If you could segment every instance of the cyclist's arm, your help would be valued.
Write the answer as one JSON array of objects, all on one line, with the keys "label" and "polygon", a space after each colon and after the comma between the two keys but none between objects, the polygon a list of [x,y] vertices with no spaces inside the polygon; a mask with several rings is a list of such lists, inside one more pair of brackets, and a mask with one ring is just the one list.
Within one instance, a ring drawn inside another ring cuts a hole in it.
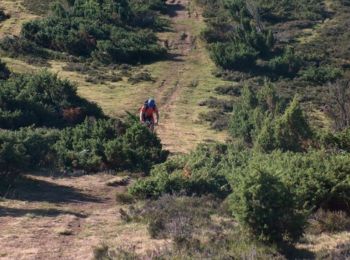
[{"label": "cyclist's arm", "polygon": [[143,121],[144,117],[144,113],[141,109],[139,116],[140,122],[143,122],[144,120]]},{"label": "cyclist's arm", "polygon": [[160,123],[159,122],[159,112],[157,108],[155,112],[156,116],[156,124]]}]

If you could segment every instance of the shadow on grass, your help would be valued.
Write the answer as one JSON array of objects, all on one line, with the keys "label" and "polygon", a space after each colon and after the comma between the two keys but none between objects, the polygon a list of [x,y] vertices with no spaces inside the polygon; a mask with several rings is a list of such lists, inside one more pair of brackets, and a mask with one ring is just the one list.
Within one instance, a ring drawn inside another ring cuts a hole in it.
[{"label": "shadow on grass", "polygon": [[304,249],[299,249],[291,245],[280,245],[279,250],[280,253],[284,255],[287,259],[315,259],[315,254],[312,252],[308,250]]},{"label": "shadow on grass", "polygon": [[185,6],[184,6],[180,4],[167,4],[167,10],[166,14],[170,17],[175,17],[177,16],[179,11],[182,11],[186,9]]},{"label": "shadow on grass", "polygon": [[71,211],[55,209],[21,209],[13,208],[1,207],[0,205],[0,217],[7,217],[5,216],[12,217],[20,217],[24,216],[28,214],[36,216],[47,217],[55,217],[62,214],[73,215],[80,218],[85,218],[88,216],[82,213],[78,213]]},{"label": "shadow on grass", "polygon": [[98,203],[102,201],[98,198],[82,193],[78,190],[74,188],[66,186],[56,184],[42,180],[39,180],[28,177],[23,176],[19,176],[16,180],[11,183],[6,190],[5,194],[0,194],[1,195],[8,199],[11,199],[27,201],[50,202],[53,203],[76,203],[93,202]]}]

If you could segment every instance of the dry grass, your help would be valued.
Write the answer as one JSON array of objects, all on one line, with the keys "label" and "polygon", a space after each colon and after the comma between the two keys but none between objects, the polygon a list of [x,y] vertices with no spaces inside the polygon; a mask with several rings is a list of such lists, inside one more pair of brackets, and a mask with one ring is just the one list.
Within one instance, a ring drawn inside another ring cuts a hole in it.
[{"label": "dry grass", "polygon": [[326,233],[319,235],[306,235],[305,240],[303,243],[299,243],[297,246],[298,249],[305,249],[312,252],[316,254],[321,252],[324,251],[332,251],[336,249],[339,245],[350,242],[350,232],[339,232],[341,233],[330,234],[326,234]]},{"label": "dry grass", "polygon": [[[105,174],[94,175],[75,177],[62,177],[30,176],[32,181],[22,183],[17,189],[18,198],[7,199],[0,201],[0,255],[6,259],[92,259],[93,248],[104,242],[109,245],[118,246],[134,246],[137,252],[141,254],[149,250],[154,250],[168,241],[162,240],[151,240],[148,234],[146,226],[141,224],[127,224],[122,221],[118,212],[120,207],[115,201],[115,191],[124,192],[126,187],[111,187],[104,185],[115,177]],[[29,185],[38,185],[35,189]]]},{"label": "dry grass", "polygon": [[0,24],[0,39],[4,36],[13,35],[19,35],[21,28],[22,24],[27,21],[29,21],[38,17],[37,15],[34,15],[28,12],[22,4],[22,1],[16,0],[1,0],[0,3],[0,8],[4,9],[6,13],[10,14],[11,17]]}]

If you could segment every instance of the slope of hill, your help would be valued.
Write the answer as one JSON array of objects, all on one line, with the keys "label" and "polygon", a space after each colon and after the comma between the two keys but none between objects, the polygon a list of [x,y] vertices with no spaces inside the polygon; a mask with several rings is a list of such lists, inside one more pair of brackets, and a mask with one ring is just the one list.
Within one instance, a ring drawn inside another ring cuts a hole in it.
[{"label": "slope of hill", "polygon": [[[48,7],[56,0],[2,0],[0,6],[8,16],[0,22],[0,129],[0,147],[0,259],[308,259],[345,259],[349,257],[350,239],[349,199],[350,193],[350,107],[348,31],[350,5],[347,0],[322,1],[208,0],[149,0],[145,1],[129,0],[78,1],[63,0],[50,11]],[[156,97],[161,115],[157,130],[158,139],[126,112],[138,115],[138,109],[148,97]],[[70,51],[65,34],[78,48]],[[149,51],[162,54],[148,59],[143,55]],[[142,48],[142,41],[147,41],[147,48]]]}]

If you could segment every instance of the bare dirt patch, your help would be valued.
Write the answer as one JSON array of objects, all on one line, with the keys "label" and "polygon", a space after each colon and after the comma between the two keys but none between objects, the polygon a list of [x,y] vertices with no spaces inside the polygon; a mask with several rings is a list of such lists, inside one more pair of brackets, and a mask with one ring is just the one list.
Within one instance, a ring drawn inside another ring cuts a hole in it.
[{"label": "bare dirt patch", "polygon": [[9,198],[0,201],[0,259],[92,259],[93,248],[103,243],[118,246],[133,246],[140,253],[157,248],[166,242],[161,240],[156,241],[149,238],[146,227],[140,224],[127,224],[122,221],[119,214],[120,206],[116,205],[115,194],[127,189],[123,186],[113,187],[107,185],[108,181],[116,177],[105,174],[97,174],[77,177],[66,177],[30,176],[16,185],[15,191],[8,194]]}]

